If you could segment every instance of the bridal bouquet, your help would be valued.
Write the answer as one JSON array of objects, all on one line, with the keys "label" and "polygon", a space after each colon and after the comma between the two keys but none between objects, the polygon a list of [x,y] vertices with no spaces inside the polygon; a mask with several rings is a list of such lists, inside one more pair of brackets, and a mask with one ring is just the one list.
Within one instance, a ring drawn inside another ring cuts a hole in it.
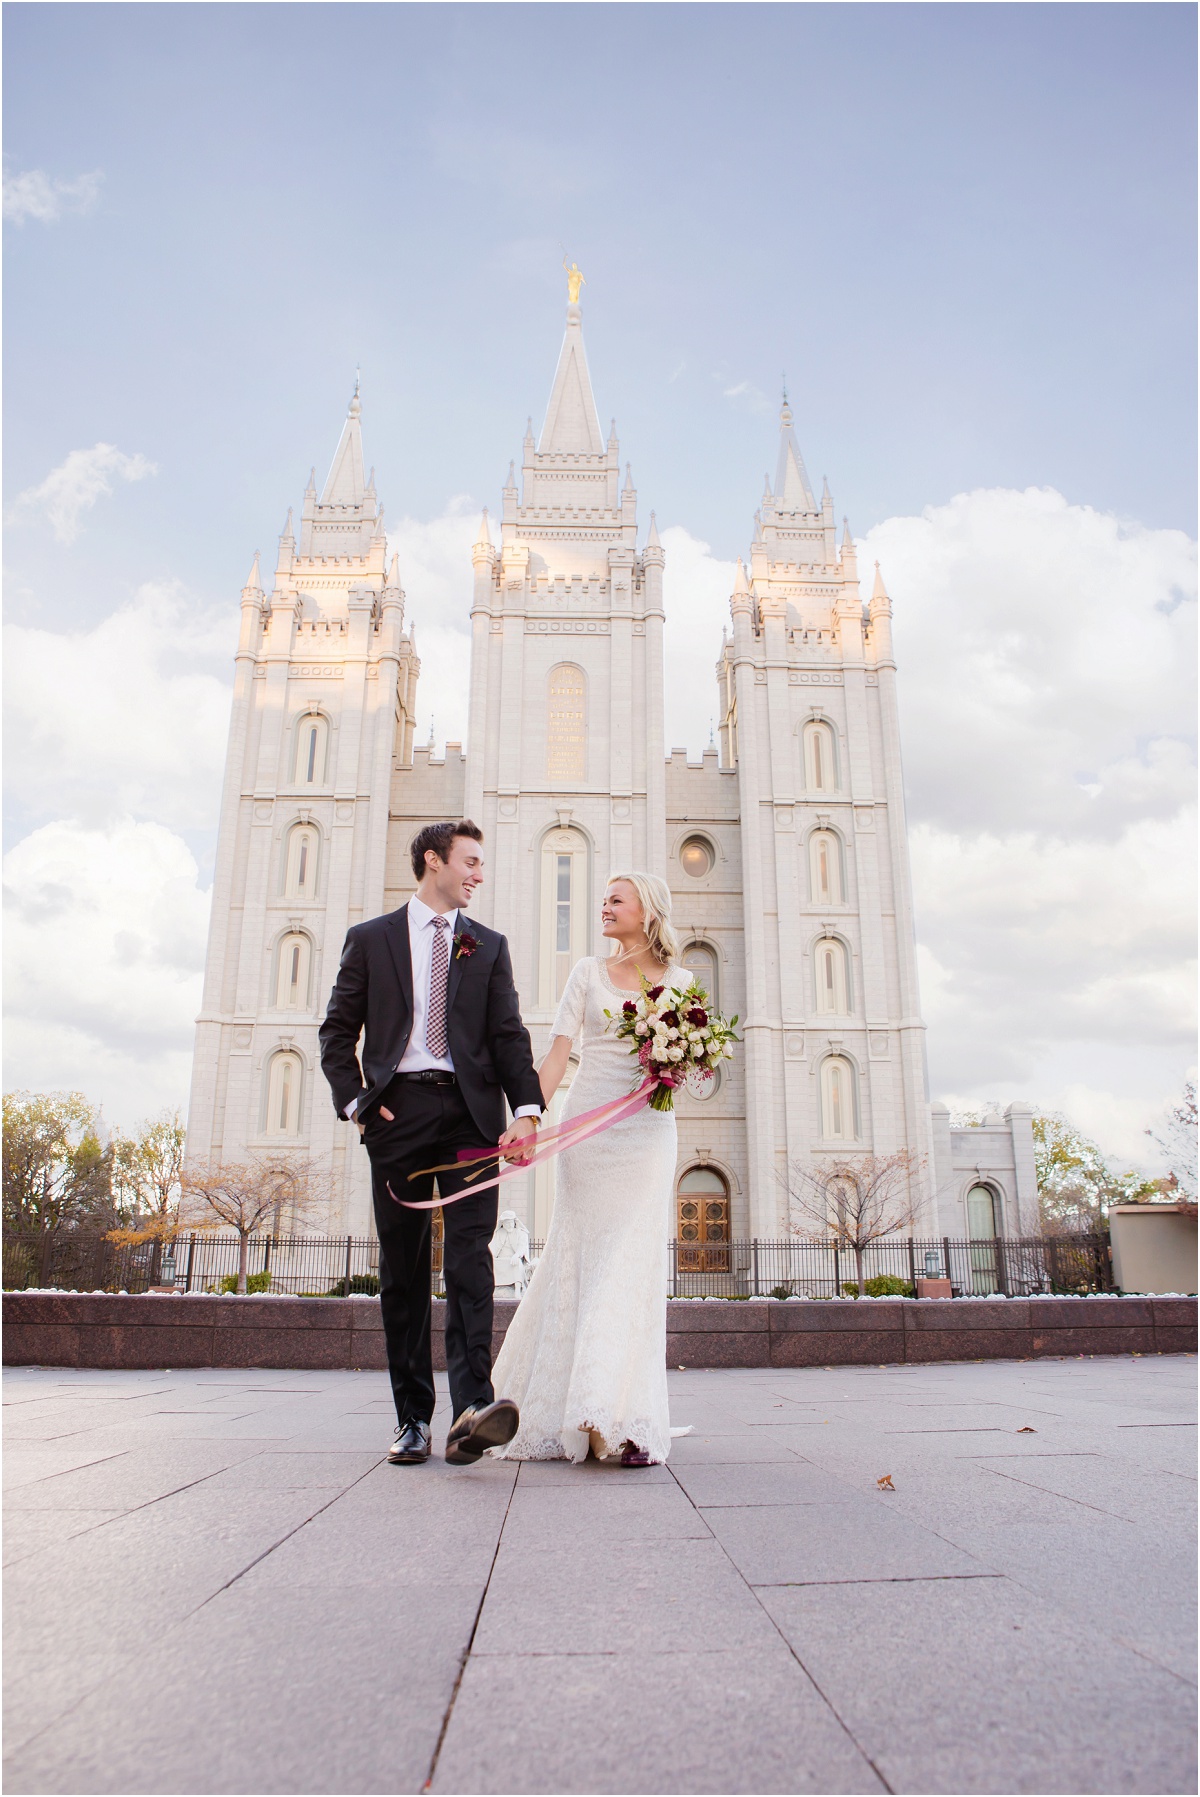
[{"label": "bridal bouquet", "polygon": [[643,978],[642,996],[628,999],[617,1014],[608,1011],[604,1014],[615,1022],[615,1035],[629,1041],[630,1049],[649,1080],[656,1082],[647,1102],[656,1110],[671,1110],[674,1105],[674,1088],[686,1084],[694,1090],[711,1080],[717,1063],[732,1056],[737,1017],[727,1021],[709,1008],[708,994],[695,978],[686,987],[652,986]]}]

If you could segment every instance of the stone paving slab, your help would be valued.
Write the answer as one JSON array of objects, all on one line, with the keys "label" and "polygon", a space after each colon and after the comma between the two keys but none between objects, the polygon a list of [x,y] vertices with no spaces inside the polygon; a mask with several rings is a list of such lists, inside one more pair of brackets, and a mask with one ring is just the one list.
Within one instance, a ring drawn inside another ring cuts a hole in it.
[{"label": "stone paving slab", "polygon": [[10,1519],[6,1535],[5,1788],[8,1792],[1180,1792],[1194,1790],[1194,1356],[714,1370],[670,1374],[673,1421],[692,1425],[664,1467],[632,1473],[610,1463],[386,1467],[391,1418],[385,1376],[341,1370],[10,1371],[5,1378]]}]

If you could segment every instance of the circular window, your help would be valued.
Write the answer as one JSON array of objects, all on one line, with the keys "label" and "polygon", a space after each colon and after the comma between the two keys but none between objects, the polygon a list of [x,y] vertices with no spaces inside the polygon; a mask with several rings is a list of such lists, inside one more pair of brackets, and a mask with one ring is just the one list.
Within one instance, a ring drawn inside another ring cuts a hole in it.
[{"label": "circular window", "polygon": [[710,872],[714,864],[713,850],[707,841],[699,837],[690,837],[684,843],[680,851],[680,862],[684,871],[693,878],[702,878]]}]

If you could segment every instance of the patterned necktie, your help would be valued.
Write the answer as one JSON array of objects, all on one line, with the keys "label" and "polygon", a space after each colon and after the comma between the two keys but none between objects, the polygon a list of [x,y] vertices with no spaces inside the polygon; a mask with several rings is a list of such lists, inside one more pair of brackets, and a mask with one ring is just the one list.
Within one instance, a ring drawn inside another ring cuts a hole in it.
[{"label": "patterned necktie", "polygon": [[433,921],[435,932],[432,949],[429,999],[426,1028],[426,1047],[429,1054],[436,1059],[446,1058],[448,1051],[446,1016],[447,984],[449,960],[449,924],[445,916],[436,916]]}]

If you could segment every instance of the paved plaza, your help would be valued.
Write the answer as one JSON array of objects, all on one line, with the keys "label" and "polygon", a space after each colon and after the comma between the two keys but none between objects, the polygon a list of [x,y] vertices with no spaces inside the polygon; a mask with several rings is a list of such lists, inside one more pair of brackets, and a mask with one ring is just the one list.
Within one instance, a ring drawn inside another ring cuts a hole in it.
[{"label": "paved plaza", "polygon": [[382,1373],[104,1372],[19,1368],[6,1373],[6,1792],[368,1792],[1182,1792],[1194,1790],[1194,1356],[828,1369],[687,1371],[671,1374],[673,1422],[692,1425],[665,1467],[636,1472],[605,1464],[389,1468],[390,1401]]}]

